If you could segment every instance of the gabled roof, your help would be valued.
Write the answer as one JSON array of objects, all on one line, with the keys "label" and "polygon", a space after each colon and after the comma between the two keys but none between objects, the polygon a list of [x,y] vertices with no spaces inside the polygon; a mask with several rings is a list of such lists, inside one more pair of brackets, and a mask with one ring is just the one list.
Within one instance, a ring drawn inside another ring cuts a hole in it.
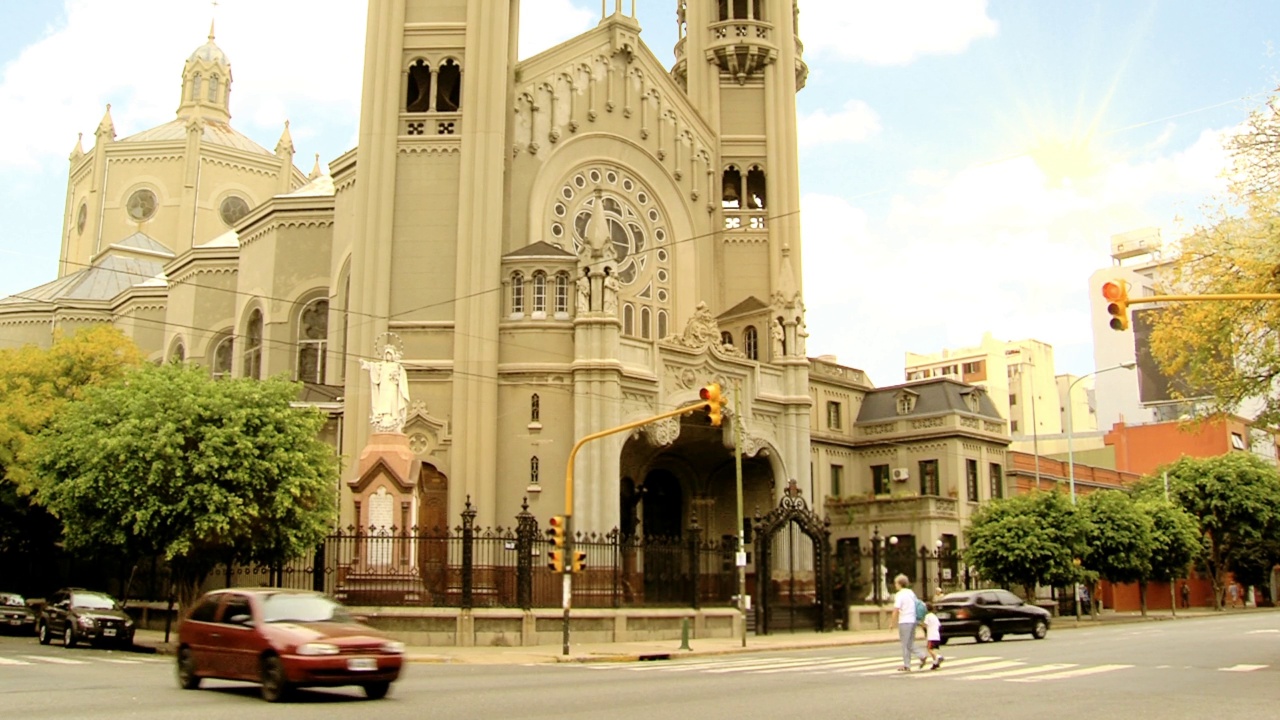
[{"label": "gabled roof", "polygon": [[133,249],[165,256],[171,258],[175,256],[171,250],[159,242],[142,232],[137,232],[111,245],[111,247],[117,247],[123,249]]},{"label": "gabled roof", "polygon": [[769,308],[764,302],[754,296],[750,296],[733,307],[719,315],[717,319],[725,319],[748,314],[756,313],[763,309]]},{"label": "gabled roof", "polygon": [[[975,414],[969,407],[965,399],[975,387],[944,377],[871,390],[865,395],[857,419],[857,423],[879,422],[906,417],[915,417],[951,413]],[[994,420],[1004,420],[986,391],[979,394],[979,409],[976,414]],[[898,413],[897,399],[905,392],[915,394],[917,398],[912,411],[904,416]]]},{"label": "gabled roof", "polygon": [[537,241],[514,251],[503,256],[503,260],[514,259],[547,258],[560,260],[567,259],[576,259],[576,255],[561,248],[544,241]]},{"label": "gabled roof", "polygon": [[[202,131],[202,141],[213,144],[271,157],[276,157],[273,153],[222,121],[205,118]],[[160,142],[186,141],[188,117],[179,117],[166,123],[116,141],[118,143]]]},{"label": "gabled roof", "polygon": [[159,277],[163,277],[163,262],[111,253],[97,260],[93,266],[54,281],[0,300],[0,305],[16,305],[31,302],[54,303],[61,300],[80,300],[109,301],[128,288],[150,282]]}]

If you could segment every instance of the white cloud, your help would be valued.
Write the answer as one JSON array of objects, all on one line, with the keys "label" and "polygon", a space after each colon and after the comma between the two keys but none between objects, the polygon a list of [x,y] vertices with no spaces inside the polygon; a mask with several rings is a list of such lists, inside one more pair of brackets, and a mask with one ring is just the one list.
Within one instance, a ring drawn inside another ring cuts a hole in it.
[{"label": "white cloud", "polygon": [[974,346],[987,331],[1004,340],[1035,338],[1054,345],[1060,356],[1087,357],[1092,340],[1086,278],[1108,262],[1110,235],[1146,226],[1160,226],[1167,238],[1176,237],[1175,219],[1166,215],[1171,200],[1201,198],[1221,188],[1220,173],[1226,158],[1217,133],[1206,132],[1187,148],[1141,163],[1099,158],[1092,175],[1056,182],[1027,155],[953,172],[923,169],[910,174],[927,181],[892,198],[882,220],[868,221],[868,213],[839,197],[807,195],[802,198],[805,282],[811,355],[830,353],[867,371],[874,382],[885,385],[901,382],[904,352],[934,353],[946,348]]},{"label": "white cloud", "polygon": [[805,148],[821,145],[846,142],[862,142],[879,133],[881,129],[880,119],[867,103],[859,100],[848,100],[839,112],[829,115],[823,109],[798,118],[798,138],[800,146]]},{"label": "white cloud", "polygon": [[572,0],[537,0],[523,3],[520,21],[519,54],[521,58],[529,57],[571,38],[589,29],[599,18],[599,12],[574,6]]},{"label": "white cloud", "polygon": [[976,40],[996,36],[999,24],[987,15],[987,0],[895,0],[891,2],[880,0],[808,0],[801,4],[799,29],[808,51],[829,52],[845,59],[877,65],[897,65],[906,64],[923,55],[950,54],[960,53]]}]

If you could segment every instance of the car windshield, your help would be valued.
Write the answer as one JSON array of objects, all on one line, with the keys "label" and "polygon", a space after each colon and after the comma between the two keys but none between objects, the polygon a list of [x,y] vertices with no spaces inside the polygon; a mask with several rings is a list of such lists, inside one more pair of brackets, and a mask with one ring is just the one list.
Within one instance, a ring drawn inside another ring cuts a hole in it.
[{"label": "car windshield", "polygon": [[105,595],[94,593],[75,593],[72,597],[71,606],[81,608],[103,610],[111,610],[118,609],[117,603],[110,597]]},{"label": "car windshield", "polygon": [[972,602],[972,594],[958,594],[954,593],[946,595],[939,600],[938,603],[957,604],[966,604]]},{"label": "car windshield", "polygon": [[274,594],[263,597],[263,618],[265,622],[351,622],[352,618],[345,607],[321,595],[299,594]]},{"label": "car windshield", "polygon": [[25,600],[21,595],[5,593],[0,593],[0,605],[9,606],[25,606]]}]

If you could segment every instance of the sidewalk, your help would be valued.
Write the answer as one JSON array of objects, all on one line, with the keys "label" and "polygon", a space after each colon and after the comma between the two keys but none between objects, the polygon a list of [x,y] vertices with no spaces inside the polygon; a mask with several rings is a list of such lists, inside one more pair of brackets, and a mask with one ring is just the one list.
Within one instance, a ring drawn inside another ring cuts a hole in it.
[{"label": "sidewalk", "polygon": [[[897,643],[897,630],[893,629],[851,631],[779,633],[771,635],[748,634],[744,648],[742,638],[721,638],[689,639],[690,650],[682,650],[680,640],[664,640],[612,643],[573,643],[571,638],[570,654],[564,656],[562,644],[522,647],[487,646],[483,647],[413,646],[406,648],[406,661],[413,663],[514,664],[572,662],[579,663],[624,662],[710,656],[749,652],[766,652],[879,644],[890,645]],[[1208,607],[1178,611],[1177,617],[1171,617],[1167,611],[1150,612],[1145,619],[1138,613],[1118,613],[1106,611],[1095,620],[1085,615],[1078,623],[1073,616],[1054,617],[1050,633],[1080,628],[1119,624],[1190,619],[1221,615]],[[165,644],[163,631],[139,629],[135,636],[135,650],[149,653],[172,654],[176,646],[176,627],[171,631],[169,643]]]}]

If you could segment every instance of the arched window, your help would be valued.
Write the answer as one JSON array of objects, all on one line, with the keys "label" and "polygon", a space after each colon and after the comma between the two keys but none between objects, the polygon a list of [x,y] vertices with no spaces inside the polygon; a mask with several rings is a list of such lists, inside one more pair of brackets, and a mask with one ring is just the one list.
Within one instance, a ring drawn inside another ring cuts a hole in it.
[{"label": "arched window", "polygon": [[763,169],[758,166],[752,166],[748,172],[747,177],[747,207],[750,209],[762,209],[766,208],[766,178]]},{"label": "arched window", "polygon": [[556,274],[555,295],[555,314],[568,314],[570,276],[568,272],[560,272]]},{"label": "arched window", "polygon": [[405,110],[410,113],[425,112],[430,110],[431,88],[431,78],[432,74],[430,66],[422,59],[418,59],[408,68],[407,77],[407,86]]},{"label": "arched window", "polygon": [[460,108],[461,68],[451,59],[440,66],[437,75],[437,88],[435,110],[439,112],[457,112]]},{"label": "arched window", "polygon": [[530,406],[530,422],[538,422],[540,419],[540,399],[539,394],[535,393],[531,395]]},{"label": "arched window", "polygon": [[753,326],[747,326],[743,332],[743,341],[744,345],[743,350],[747,357],[752,360],[759,360],[757,329]]},{"label": "arched window", "polygon": [[176,345],[171,356],[171,361],[178,363],[183,363],[185,360],[185,349],[183,344],[180,340]]},{"label": "arched window", "polygon": [[233,348],[233,338],[229,335],[217,343],[212,354],[211,375],[214,379],[220,379],[230,377],[232,368]]},{"label": "arched window", "polygon": [[652,318],[650,308],[646,307],[642,307],[640,314],[640,330],[642,339],[651,339],[651,322]]},{"label": "arched window", "polygon": [[729,8],[729,0],[719,0],[718,5],[718,14],[717,16],[719,21],[725,21],[730,19]]},{"label": "arched window", "polygon": [[190,100],[194,101],[198,100],[201,89],[201,77],[198,73],[193,76],[190,96]]},{"label": "arched window", "polygon": [[325,379],[329,303],[327,299],[319,299],[305,305],[299,316],[297,335],[297,381],[322,384]]},{"label": "arched window", "polygon": [[219,78],[215,74],[209,81],[207,98],[211,102],[217,102],[219,99],[218,91],[219,83]]},{"label": "arched window", "polygon": [[724,170],[722,178],[722,209],[741,209],[742,178],[740,170],[731,164]]},{"label": "arched window", "polygon": [[547,278],[545,272],[536,270],[533,274],[533,310],[534,314],[541,313],[544,317],[546,312],[547,288]]},{"label": "arched window", "polygon": [[532,456],[530,462],[530,484],[539,484],[539,478],[540,462],[538,456]]},{"label": "arched window", "polygon": [[665,310],[658,311],[657,331],[658,329],[657,336],[659,339],[667,337],[668,333],[668,316]]},{"label": "arched window", "polygon": [[727,331],[721,331],[721,345],[732,345],[733,341],[732,334]]},{"label": "arched window", "polygon": [[260,310],[254,309],[251,313],[246,325],[245,336],[245,348],[243,354],[243,377],[261,380],[263,333],[263,317]]},{"label": "arched window", "polygon": [[511,312],[513,316],[523,316],[525,303],[524,288],[524,278],[523,274],[519,272],[514,272],[511,277]]},{"label": "arched window", "polygon": [[624,336],[633,337],[634,335],[635,312],[634,307],[631,303],[625,303],[623,309],[623,328],[622,333]]}]

